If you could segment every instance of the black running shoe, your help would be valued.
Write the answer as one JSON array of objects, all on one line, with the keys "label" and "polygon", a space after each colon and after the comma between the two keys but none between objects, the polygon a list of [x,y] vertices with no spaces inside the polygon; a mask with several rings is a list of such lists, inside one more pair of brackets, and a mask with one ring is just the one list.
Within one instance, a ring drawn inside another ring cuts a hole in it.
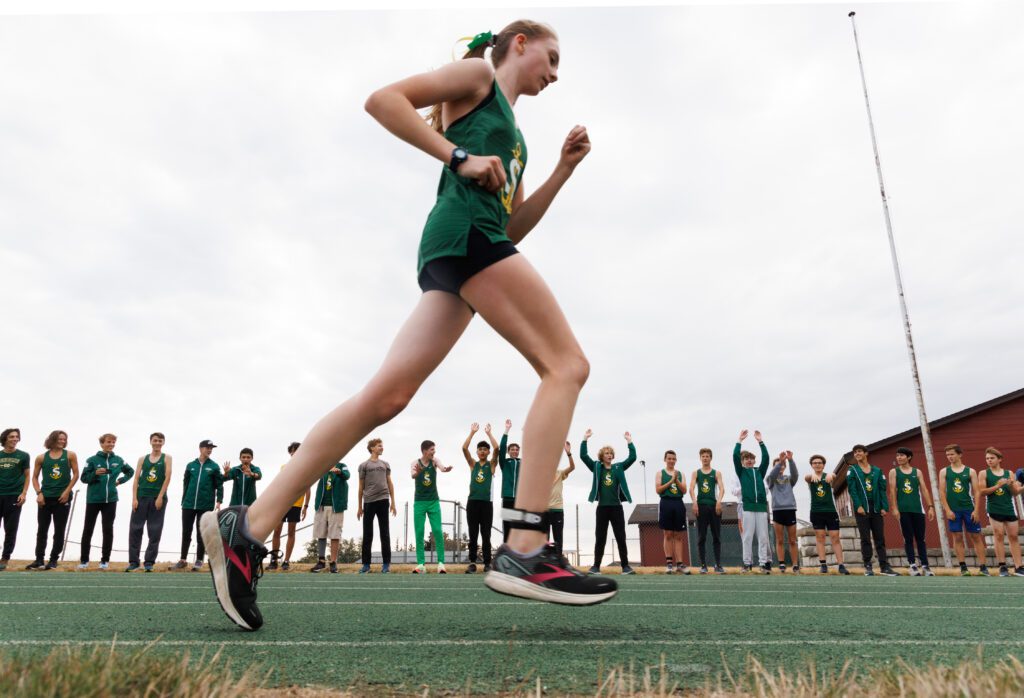
[{"label": "black running shoe", "polygon": [[27,565],[25,569],[30,570],[40,569],[44,568],[45,564],[42,560],[36,560],[28,565]]},{"label": "black running shoe", "polygon": [[44,570],[46,570],[57,569],[59,565],[57,561],[55,560],[51,560],[49,561],[48,561],[44,568]]},{"label": "black running shoe", "polygon": [[982,576],[991,576],[987,566],[983,564],[984,565],[980,565],[979,570],[979,574]]},{"label": "black running shoe", "polygon": [[826,563],[820,563],[819,568],[819,572],[822,574],[827,574],[828,572],[828,568]]},{"label": "black running shoe", "polygon": [[1024,566],[1020,566],[1022,567],[1016,567],[1014,572],[1014,576],[1019,576],[1024,577]]},{"label": "black running shoe", "polygon": [[311,573],[318,573],[325,569],[327,566],[324,560],[319,560],[310,570]]},{"label": "black running shoe", "polygon": [[999,577],[1009,577],[1010,575],[1006,565],[1004,564],[999,566]]},{"label": "black running shoe", "polygon": [[846,576],[850,575],[850,573],[847,569],[845,565],[846,564],[839,564],[837,568],[838,573],[841,575],[846,575]]},{"label": "black running shoe", "polygon": [[244,629],[255,630],[262,626],[263,618],[256,604],[256,585],[263,573],[262,561],[268,552],[265,546],[249,534],[247,523],[247,505],[226,507],[218,512],[207,512],[200,518],[200,531],[209,556],[209,565],[217,597],[222,609],[231,620]]},{"label": "black running shoe", "polygon": [[512,596],[568,605],[593,605],[610,599],[618,592],[615,580],[595,575],[589,576],[571,566],[565,557],[558,554],[554,545],[547,544],[536,555],[525,557],[513,551],[505,544],[499,547],[492,561],[492,570],[485,575],[485,584],[496,592]]},{"label": "black running shoe", "polygon": [[337,564],[335,561],[331,561],[329,567],[329,573],[333,574],[337,574],[338,572]]},{"label": "black running shoe", "polygon": [[466,574],[472,574],[477,572],[477,565],[474,563],[470,563],[467,567],[465,571]]},{"label": "black running shoe", "polygon": [[881,567],[881,574],[884,576],[894,577],[899,575],[890,565],[886,564]]}]

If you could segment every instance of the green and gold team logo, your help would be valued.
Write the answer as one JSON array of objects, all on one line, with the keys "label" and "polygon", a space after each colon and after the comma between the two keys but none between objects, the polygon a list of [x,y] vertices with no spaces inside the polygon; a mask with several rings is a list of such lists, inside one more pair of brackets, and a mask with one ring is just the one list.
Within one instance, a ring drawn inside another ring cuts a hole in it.
[{"label": "green and gold team logo", "polygon": [[959,479],[955,479],[953,485],[953,489],[954,493],[961,493],[964,491],[963,482]]},{"label": "green and gold team logo", "polygon": [[871,492],[873,489],[873,485],[871,480],[866,480],[865,483],[865,488],[867,492]]},{"label": "green and gold team logo", "polygon": [[1003,487],[1000,487],[995,490],[994,494],[997,496],[1002,496],[1004,495],[1004,491]]},{"label": "green and gold team logo", "polygon": [[[678,490],[676,485],[674,481],[670,486],[669,490],[671,494],[678,494]],[[610,481],[608,484],[610,485]]]},{"label": "green and gold team logo", "polygon": [[332,480],[331,478],[327,478],[326,483],[326,490],[329,491],[332,489],[333,485]]},{"label": "green and gold team logo", "polygon": [[152,483],[156,482],[158,478],[157,471],[155,467],[151,467],[148,473],[146,478],[148,482]]},{"label": "green and gold team logo", "polygon": [[485,482],[485,477],[483,468],[478,468],[475,479],[477,483],[481,484]]},{"label": "green and gold team logo", "polygon": [[704,480],[701,485],[701,492],[705,494],[709,493],[711,491],[710,484],[710,480]]},{"label": "green and gold team logo", "polygon": [[608,487],[612,486],[613,483],[611,474],[610,472],[605,474],[604,485]]},{"label": "green and gold team logo", "polygon": [[823,483],[819,482],[817,485],[816,496],[823,499],[826,495],[824,488]]},{"label": "green and gold team logo", "polygon": [[51,479],[58,480],[62,477],[61,469],[59,465],[54,465],[51,470],[50,475]]},{"label": "green and gold team logo", "polygon": [[912,494],[913,491],[910,479],[905,479],[903,482],[902,490],[904,494]]},{"label": "green and gold team logo", "polygon": [[431,481],[430,472],[428,469],[424,474],[423,481],[423,485],[427,487],[431,486]]}]

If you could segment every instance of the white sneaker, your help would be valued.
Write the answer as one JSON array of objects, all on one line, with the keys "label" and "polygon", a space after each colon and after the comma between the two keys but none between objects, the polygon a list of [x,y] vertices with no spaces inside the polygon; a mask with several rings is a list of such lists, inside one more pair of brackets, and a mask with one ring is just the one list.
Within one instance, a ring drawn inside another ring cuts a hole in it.
[{"label": "white sneaker", "polygon": [[89,563],[87,562],[82,562],[84,563],[80,563],[77,567],[77,569],[81,570],[85,570],[89,567]]},{"label": "white sneaker", "polygon": [[99,565],[99,569],[102,570],[106,570],[109,568],[109,564],[102,561]]},{"label": "white sneaker", "polygon": [[426,574],[427,572],[425,565],[420,564],[422,565],[417,565],[414,569],[412,573],[415,574]]},{"label": "white sneaker", "polygon": [[438,563],[437,568],[437,573],[440,574],[447,574],[446,569],[444,563]]},{"label": "white sneaker", "polygon": [[909,569],[910,573],[910,576],[921,576],[922,574],[917,564],[915,563],[910,565]]}]

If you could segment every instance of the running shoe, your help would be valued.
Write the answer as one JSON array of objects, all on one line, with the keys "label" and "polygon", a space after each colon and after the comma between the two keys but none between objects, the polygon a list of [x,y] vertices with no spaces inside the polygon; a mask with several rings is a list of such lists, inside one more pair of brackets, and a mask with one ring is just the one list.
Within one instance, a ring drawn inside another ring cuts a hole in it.
[{"label": "running shoe", "polygon": [[58,562],[55,560],[51,560],[45,565],[44,570],[58,569]]},{"label": "running shoe", "polygon": [[491,571],[491,564],[489,563],[485,563],[483,569],[484,573]]},{"label": "running shoe", "polygon": [[290,568],[290,563],[287,559],[281,564],[280,569],[282,571],[288,571]]},{"label": "running shoe", "polygon": [[915,563],[910,565],[909,570],[910,576],[921,576],[922,573],[918,565]]},{"label": "running shoe", "polygon": [[470,563],[467,567],[465,571],[466,574],[473,574],[477,572],[477,565],[474,563]]},{"label": "running shoe", "polygon": [[185,560],[180,560],[170,568],[176,570],[185,569],[188,565]]},{"label": "running shoe", "polygon": [[31,570],[40,569],[44,568],[45,564],[42,560],[36,560],[26,566],[26,570]]},{"label": "running shoe", "polygon": [[594,575],[599,575],[600,573],[600,567],[596,565],[590,567],[587,573],[587,574]]},{"label": "running shoe", "polygon": [[86,562],[81,562],[81,563],[77,565],[76,569],[80,570],[84,570],[88,569],[90,563]]},{"label": "running shoe", "polygon": [[[387,564],[383,564],[381,571],[382,574],[386,574],[390,573],[390,565],[389,563]],[[369,566],[365,566],[367,567],[367,571],[369,571]]]},{"label": "running shoe", "polygon": [[193,565],[191,569],[192,572],[197,572],[201,571],[203,566],[204,562],[203,560],[197,560]]},{"label": "running shoe", "polygon": [[884,576],[894,577],[900,575],[888,564],[884,564],[886,565],[881,566],[880,572]]},{"label": "running shoe", "polygon": [[0,571],[6,570],[9,560],[5,558],[6,559],[0,559]]},{"label": "running shoe", "polygon": [[333,574],[337,574],[338,572],[337,564],[335,561],[331,561],[330,564],[329,569],[329,573]]},{"label": "running shoe", "polygon": [[126,573],[135,571],[139,569],[140,565],[136,563],[131,563],[126,567],[125,571]]},{"label": "running shoe", "polygon": [[677,566],[676,570],[676,574],[691,575],[691,571],[688,567],[684,565],[685,566]]},{"label": "running shoe", "polygon": [[983,564],[984,565],[980,565],[979,570],[979,574],[982,576],[987,576],[985,577],[991,576],[987,566]]},{"label": "running shoe", "polygon": [[960,565],[960,572],[961,576],[971,576],[971,574],[966,564],[962,563]]},{"label": "running shoe", "polygon": [[634,575],[635,571],[628,565],[625,565],[627,566],[622,567],[621,572],[622,575]]},{"label": "running shoe", "polygon": [[708,574],[708,569],[706,565],[701,565],[699,570],[699,574],[704,575]]},{"label": "running shoe", "polygon": [[792,570],[794,574],[800,574],[800,565],[794,565]]},{"label": "running shoe", "polygon": [[839,564],[837,570],[840,575],[850,575],[850,573],[847,569],[844,564]]},{"label": "running shoe", "polygon": [[263,560],[268,552],[262,542],[252,537],[249,532],[247,522],[247,505],[226,507],[217,512],[207,512],[200,518],[200,530],[210,558],[210,570],[219,604],[224,612],[234,623],[247,630],[256,630],[262,626],[263,618],[256,604],[256,584],[263,574]]},{"label": "running shoe", "polygon": [[318,560],[317,562],[310,570],[311,573],[318,573],[327,568],[327,566],[324,560]]},{"label": "running shoe", "polygon": [[278,569],[278,565],[276,557],[272,557],[271,561],[266,569],[269,571],[275,571]]},{"label": "running shoe", "polygon": [[779,566],[779,572],[783,574],[785,573],[786,569],[786,564],[784,563],[780,563]]},{"label": "running shoe", "polygon": [[1024,577],[1024,566],[1020,566],[1022,567],[1016,567],[1014,572],[1014,576],[1019,576]]},{"label": "running shoe", "polygon": [[666,574],[672,574],[675,572],[675,568],[673,564],[674,563],[667,563],[666,566]]},{"label": "running shoe", "polygon": [[99,565],[99,569],[101,570],[105,570],[109,569],[109,563],[105,562],[101,562]]},{"label": "running shoe", "polygon": [[724,568],[720,565],[716,565],[713,570],[716,574],[724,575],[726,573],[725,572]]},{"label": "running shoe", "polygon": [[617,583],[610,578],[599,576],[589,576],[571,566],[565,557],[558,554],[554,545],[546,545],[534,555],[528,556],[520,555],[503,544],[498,549],[493,559],[492,569],[484,578],[485,584],[494,591],[511,596],[569,605],[592,605],[611,599],[617,592]]},{"label": "running shoe", "polygon": [[414,574],[426,574],[427,572],[425,565],[421,564],[415,567],[412,572]]},{"label": "running shoe", "polygon": [[437,565],[437,573],[440,574],[447,574],[446,567],[445,569],[445,564],[439,562]]},{"label": "running shoe", "polygon": [[[366,574],[370,572],[370,565],[369,565],[363,564],[365,565],[362,565],[358,572],[358,574]],[[381,571],[385,571],[387,570],[383,570]]]},{"label": "running shoe", "polygon": [[928,577],[932,577],[936,574],[931,570],[930,566],[925,565],[923,568],[924,574],[924,575]]},{"label": "running shoe", "polygon": [[822,574],[827,574],[828,572],[828,567],[826,563],[820,563],[819,568],[819,572]]},{"label": "running shoe", "polygon": [[762,573],[766,575],[770,575],[771,573],[771,567],[770,563],[767,563],[763,565],[762,564],[761,569]]},{"label": "running shoe", "polygon": [[752,570],[752,565],[748,564],[743,564],[741,568],[741,573],[750,573]]},{"label": "running shoe", "polygon": [[148,565],[148,564],[143,567],[145,573],[152,573],[154,570],[153,565]]},{"label": "running shoe", "polygon": [[1004,564],[999,566],[999,577],[1009,577],[1010,575],[1006,565]]},{"label": "running shoe", "polygon": [[874,572],[873,567],[871,563],[866,563],[864,566],[864,576],[874,576]]}]

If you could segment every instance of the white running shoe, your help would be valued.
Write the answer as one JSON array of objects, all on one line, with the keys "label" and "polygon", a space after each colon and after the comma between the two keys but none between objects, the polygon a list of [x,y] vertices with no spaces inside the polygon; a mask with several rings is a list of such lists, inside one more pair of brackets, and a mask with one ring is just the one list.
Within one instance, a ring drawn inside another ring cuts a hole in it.
[{"label": "white running shoe", "polygon": [[414,574],[426,574],[427,570],[425,566],[421,564],[416,566],[412,572]]},{"label": "white running shoe", "polygon": [[109,564],[105,562],[101,562],[99,565],[99,569],[102,570],[106,570],[109,568]]},{"label": "white running shoe", "polygon": [[83,562],[76,566],[78,570],[83,570],[88,569],[89,565],[89,563],[87,562]]},{"label": "white running shoe", "polygon": [[915,563],[910,565],[910,576],[921,576],[922,574],[917,564]]},{"label": "white running shoe", "polygon": [[437,568],[437,573],[440,574],[447,574],[447,572],[444,563],[438,563]]}]

